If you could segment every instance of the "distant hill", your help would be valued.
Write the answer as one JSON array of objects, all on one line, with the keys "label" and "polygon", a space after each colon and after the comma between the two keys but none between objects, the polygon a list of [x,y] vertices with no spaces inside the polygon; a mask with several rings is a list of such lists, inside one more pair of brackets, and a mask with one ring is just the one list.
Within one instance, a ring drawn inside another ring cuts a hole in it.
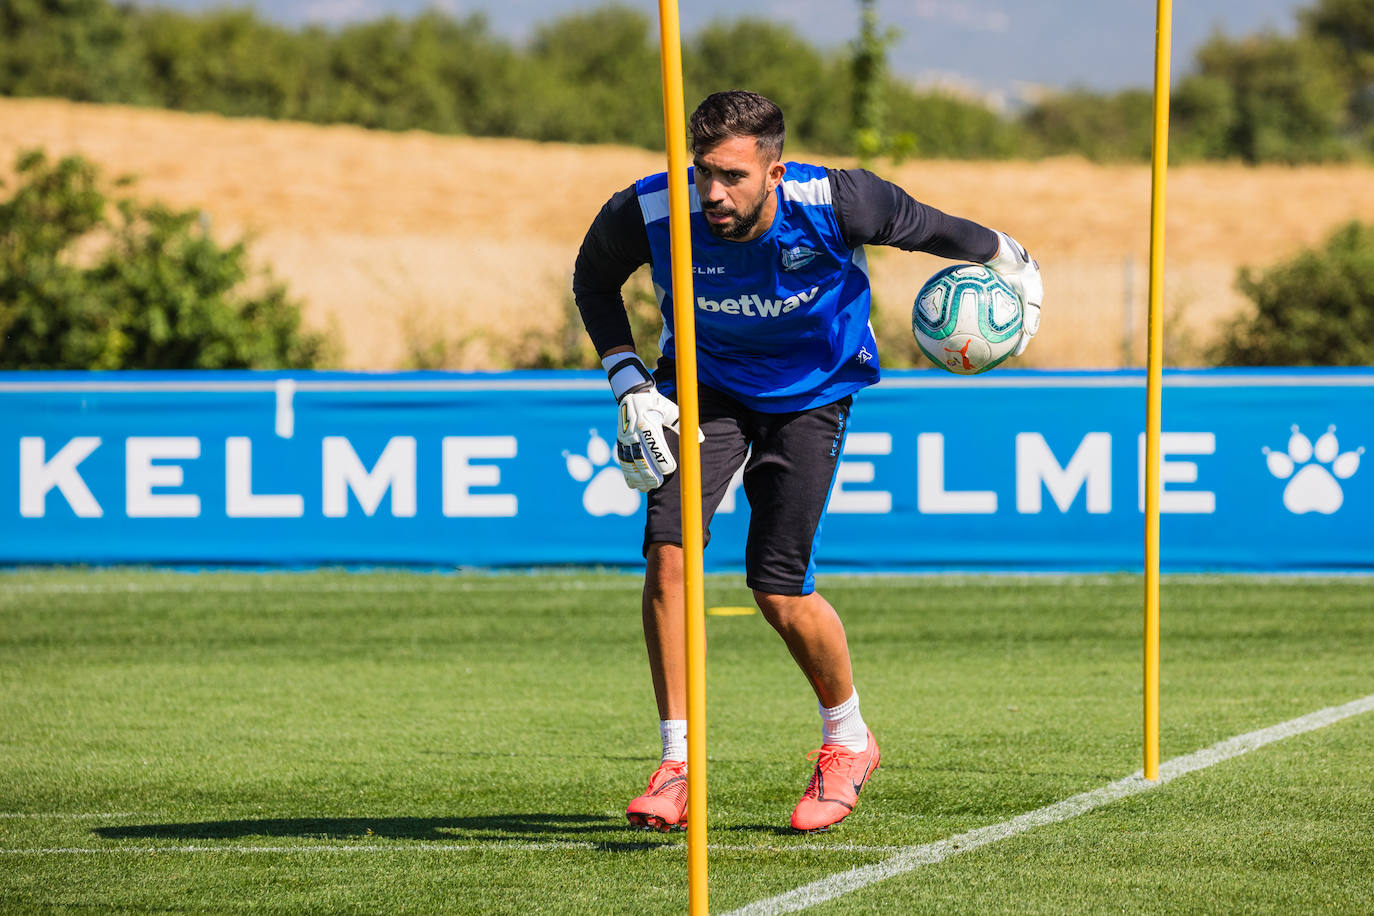
[{"label": "distant hill", "polygon": [[[477,369],[501,366],[500,341],[561,323],[574,256],[587,225],[606,196],[664,165],[659,155],[638,149],[396,133],[55,101],[0,98],[0,175],[8,181],[17,150],[38,146],[55,155],[80,152],[113,174],[133,173],[140,193],[183,207],[201,206],[218,235],[252,234],[251,248],[305,301],[308,322],[339,328],[349,368],[383,369],[403,366],[417,343],[448,339],[456,367]],[[1053,159],[1035,163],[916,161],[877,170],[934,206],[1007,230],[1024,242],[1043,264],[1047,292],[1044,330],[1027,356],[1030,365],[1084,367],[1121,365],[1126,289],[1132,292],[1134,360],[1143,360],[1150,173],[1144,165],[1101,166],[1074,159]],[[1174,358],[1208,335],[1216,321],[1245,304],[1232,288],[1237,266],[1269,264],[1299,247],[1318,243],[1335,224],[1354,218],[1374,222],[1374,171],[1366,166],[1284,167],[1194,165],[1170,171],[1167,296]],[[911,295],[940,263],[932,257],[882,250],[871,257],[876,296],[895,351],[905,340]]]}]

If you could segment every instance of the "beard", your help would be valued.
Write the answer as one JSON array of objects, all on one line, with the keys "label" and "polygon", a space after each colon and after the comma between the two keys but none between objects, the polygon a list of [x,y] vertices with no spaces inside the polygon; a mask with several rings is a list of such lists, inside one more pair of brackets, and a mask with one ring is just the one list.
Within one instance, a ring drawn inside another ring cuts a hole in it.
[{"label": "beard", "polygon": [[756,227],[768,193],[766,188],[750,208],[732,210],[722,206],[704,207],[705,211],[714,214],[728,214],[734,217],[732,221],[724,224],[707,223],[708,230],[719,239],[735,240],[745,237]]}]

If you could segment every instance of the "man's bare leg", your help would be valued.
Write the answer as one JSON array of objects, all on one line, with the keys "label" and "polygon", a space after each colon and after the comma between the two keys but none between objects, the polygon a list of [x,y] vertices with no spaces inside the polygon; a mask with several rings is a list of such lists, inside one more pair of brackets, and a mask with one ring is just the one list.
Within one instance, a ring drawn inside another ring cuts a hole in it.
[{"label": "man's bare leg", "polygon": [[626,810],[628,820],[632,826],[663,831],[685,826],[687,803],[686,766],[686,721],[685,624],[683,609],[683,552],[680,546],[664,543],[652,543],[646,554],[646,573],[642,604],[643,628],[660,720],[663,756],[644,793],[631,801]]},{"label": "man's bare leg", "polygon": [[754,597],[765,618],[782,637],[794,659],[808,680],[823,707],[836,707],[848,700],[854,693],[851,661],[843,625],[833,608],[819,593],[797,596],[778,595],[754,590]]},{"label": "man's bare leg", "polygon": [[646,557],[646,573],[642,604],[643,629],[660,720],[685,720],[687,716],[686,687],[684,597],[684,566],[683,551],[680,546],[667,543],[654,543],[649,545]]},{"label": "man's bare leg", "polygon": [[[681,546],[665,543],[649,544],[642,604],[643,627],[652,680],[660,719],[686,719],[685,624],[683,616],[683,552]],[[853,695],[852,669],[844,628],[832,606],[818,593],[801,596],[776,595],[755,590],[754,597],[764,616],[782,638],[824,707],[837,707]]]},{"label": "man's bare leg", "polygon": [[857,803],[858,795],[881,760],[879,750],[859,711],[859,698],[854,689],[851,662],[843,625],[831,605],[817,593],[801,596],[776,595],[755,590],[755,599],[770,624],[777,630],[812,686],[819,702],[822,725],[822,748],[813,755],[816,763],[812,777],[789,821],[794,829],[805,831],[825,830],[847,817]]}]

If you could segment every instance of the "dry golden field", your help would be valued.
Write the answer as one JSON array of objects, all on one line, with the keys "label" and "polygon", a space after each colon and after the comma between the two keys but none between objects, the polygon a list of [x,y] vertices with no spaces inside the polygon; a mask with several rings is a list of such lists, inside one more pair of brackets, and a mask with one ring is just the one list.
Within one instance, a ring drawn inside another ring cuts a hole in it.
[{"label": "dry golden field", "polygon": [[[575,254],[587,225],[606,196],[664,165],[660,154],[633,149],[382,132],[43,100],[0,99],[0,174],[8,183],[17,150],[41,146],[53,155],[81,153],[114,174],[135,174],[139,195],[205,211],[222,241],[250,235],[252,251],[304,301],[309,324],[334,327],[344,341],[343,366],[379,370],[404,366],[417,333],[463,341],[478,329],[510,335],[560,321]],[[1042,264],[1047,290],[1043,330],[1022,366],[1108,367],[1143,361],[1150,183],[1148,167],[1097,165],[1074,159],[1005,163],[918,161],[876,169],[928,203],[1009,232],[1025,243]],[[1268,265],[1353,218],[1374,222],[1374,170],[1367,166],[1249,168],[1230,164],[1178,167],[1169,174],[1165,297],[1169,362],[1189,364],[1223,319],[1246,306],[1233,287],[1237,267]],[[932,257],[883,250],[870,253],[876,300],[893,326],[905,322],[913,292],[939,263]],[[456,349],[461,369],[493,368],[497,360],[480,341]]]}]

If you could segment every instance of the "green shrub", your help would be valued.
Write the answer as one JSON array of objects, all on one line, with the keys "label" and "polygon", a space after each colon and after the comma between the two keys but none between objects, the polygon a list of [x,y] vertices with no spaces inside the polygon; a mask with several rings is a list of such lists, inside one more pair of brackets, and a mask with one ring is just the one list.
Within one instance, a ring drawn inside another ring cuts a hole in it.
[{"label": "green shrub", "polygon": [[23,152],[17,161],[18,186],[12,196],[0,202],[0,369],[169,369],[314,368],[327,358],[331,347],[325,336],[301,330],[299,307],[268,273],[251,273],[243,241],[223,248],[206,233],[197,210],[175,211],[159,204],[142,204],[127,196],[108,197],[96,165],[76,155],[53,163],[40,151]]},{"label": "green shrub", "polygon": [[1320,248],[1307,250],[1256,275],[1248,267],[1240,271],[1237,287],[1255,302],[1256,311],[1234,319],[1212,357],[1221,365],[1260,366],[1264,365],[1329,366],[1374,365],[1374,226],[1352,222],[1330,235]]}]

